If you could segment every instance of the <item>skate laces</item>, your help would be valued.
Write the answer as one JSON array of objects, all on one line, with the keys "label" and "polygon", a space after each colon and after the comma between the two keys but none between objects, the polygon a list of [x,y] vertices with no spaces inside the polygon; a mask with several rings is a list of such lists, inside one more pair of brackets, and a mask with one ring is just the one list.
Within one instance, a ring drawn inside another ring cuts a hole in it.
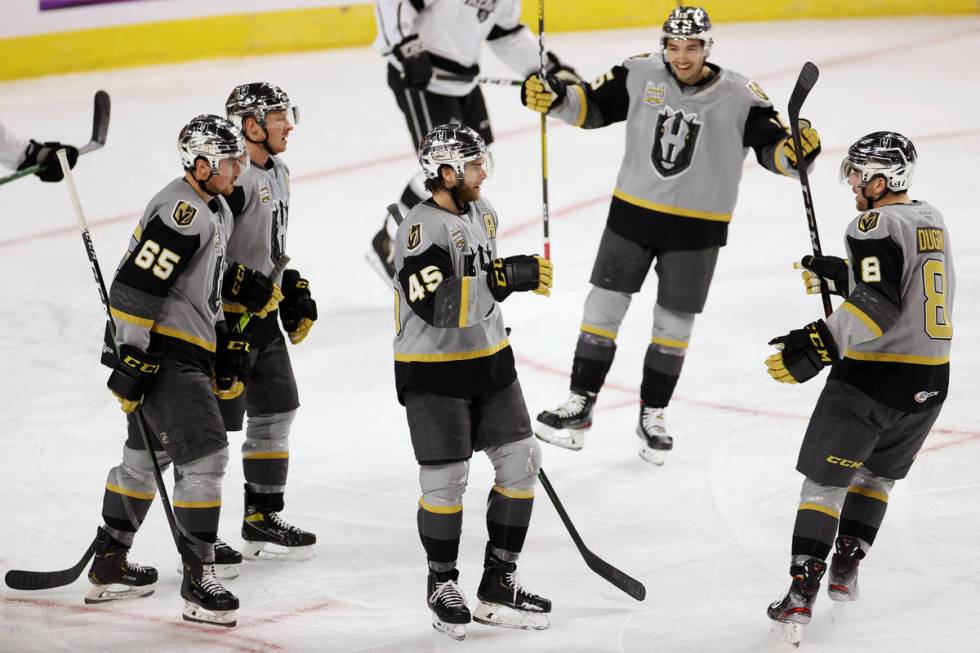
[{"label": "skate laces", "polygon": [[299,534],[299,529],[294,526],[289,524],[282,519],[277,512],[267,512],[263,514],[275,527],[290,534]]},{"label": "skate laces", "polygon": [[564,418],[575,416],[582,412],[586,404],[587,396],[572,391],[567,401],[564,404],[557,408],[555,412],[559,417]]},{"label": "skate laces", "polygon": [[465,598],[456,585],[455,581],[451,579],[437,584],[433,592],[429,598],[429,602],[433,604],[440,602],[450,608],[464,607],[466,603]]},{"label": "skate laces", "polygon": [[640,419],[642,428],[647,434],[661,436],[666,435],[666,431],[664,421],[663,408],[654,408],[644,406],[641,411]]},{"label": "skate laces", "polygon": [[530,599],[536,599],[540,598],[525,589],[521,583],[516,569],[513,571],[505,573],[505,579],[512,589],[515,603],[518,596],[523,596]]},{"label": "skate laces", "polygon": [[215,575],[214,563],[203,565],[201,578],[198,584],[204,591],[213,595],[229,593],[217,579]]}]

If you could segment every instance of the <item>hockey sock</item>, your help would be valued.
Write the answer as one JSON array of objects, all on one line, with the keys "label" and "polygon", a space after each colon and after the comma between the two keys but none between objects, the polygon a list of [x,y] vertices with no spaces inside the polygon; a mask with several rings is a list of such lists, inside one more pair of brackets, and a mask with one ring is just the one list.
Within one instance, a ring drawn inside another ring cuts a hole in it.
[{"label": "hockey sock", "polygon": [[794,559],[798,556],[814,557],[824,561],[831,551],[837,531],[841,508],[847,488],[823,485],[807,478],[804,482],[794,528],[792,542],[792,552]]},{"label": "hockey sock", "polygon": [[246,482],[246,505],[260,506],[265,510],[277,512],[283,510],[283,497],[288,473],[289,457],[288,435],[296,410],[286,412],[262,415],[249,415],[245,441],[242,445],[243,471]]},{"label": "hockey sock", "polygon": [[570,387],[576,391],[586,391],[598,394],[602,387],[615,355],[616,345],[613,339],[588,332],[583,330],[579,336],[574,356]]},{"label": "hockey sock", "polygon": [[852,484],[849,488],[841,514],[840,521],[839,534],[854,537],[870,545],[874,542],[877,533],[884,518],[887,507],[888,497],[888,489],[881,487],[874,489],[862,484]]},{"label": "hockey sock", "polygon": [[110,480],[106,485],[104,494],[102,514],[108,532],[121,543],[127,546],[131,546],[135,535],[146,515],[154,497],[154,493],[138,491],[111,483],[114,474],[110,471]]},{"label": "hockey sock", "polygon": [[486,518],[491,552],[503,561],[515,562],[523,546],[531,516],[534,498],[534,490],[517,490],[494,485],[489,493]]},{"label": "hockey sock", "polygon": [[429,503],[424,495],[419,501],[417,516],[419,534],[431,569],[435,571],[444,572],[455,568],[458,553],[462,522],[462,504],[446,506]]}]

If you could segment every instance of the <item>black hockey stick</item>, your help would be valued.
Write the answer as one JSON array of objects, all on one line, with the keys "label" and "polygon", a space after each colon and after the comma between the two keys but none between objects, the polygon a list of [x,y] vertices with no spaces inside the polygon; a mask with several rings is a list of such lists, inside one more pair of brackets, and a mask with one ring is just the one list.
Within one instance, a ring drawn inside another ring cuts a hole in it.
[{"label": "black hockey stick", "polygon": [[599,557],[587,548],[563,506],[543,469],[539,469],[538,477],[581,555],[590,569],[609,582],[638,601],[644,601],[646,594],[646,590],[643,584],[610,564]]},{"label": "black hockey stick", "polygon": [[399,207],[397,203],[393,203],[387,206],[387,211],[389,215],[395,222],[396,226],[400,226],[403,221],[404,217],[401,215]]},{"label": "black hockey stick", "polygon": [[[800,111],[805,100],[815,84],[819,76],[819,69],[812,62],[805,62],[789,100],[788,112],[792,136],[797,156],[797,167],[803,194],[803,199],[814,257],[822,255],[814,209],[811,190],[804,158],[801,154],[802,148],[799,120]],[[829,316],[833,311],[827,284],[821,280],[821,294],[825,315]]]},{"label": "black hockey stick", "polygon": [[[542,192],[543,253],[546,260],[550,260],[550,232],[549,208],[547,152],[547,113],[541,113],[540,118]],[[544,41],[544,0],[538,0],[538,19],[539,73],[541,82],[547,89]]]},{"label": "black hockey stick", "polygon": [[[91,140],[85,145],[79,148],[79,156],[103,147],[106,141],[110,115],[110,96],[104,91],[100,90],[95,93],[94,102],[93,125]],[[41,171],[45,166],[37,164],[18,171],[8,176],[0,178],[0,185]]]},{"label": "black hockey stick", "polygon": [[483,77],[474,77],[470,76],[445,73],[437,73],[433,76],[435,80],[446,81],[450,81],[468,83],[474,81],[481,85],[514,86],[523,86],[523,80],[507,78]]},{"label": "black hockey stick", "polygon": [[81,574],[94,554],[96,543],[94,539],[81,559],[74,567],[63,570],[46,572],[22,570],[9,570],[5,575],[5,584],[12,589],[32,591],[59,587],[73,583]]}]

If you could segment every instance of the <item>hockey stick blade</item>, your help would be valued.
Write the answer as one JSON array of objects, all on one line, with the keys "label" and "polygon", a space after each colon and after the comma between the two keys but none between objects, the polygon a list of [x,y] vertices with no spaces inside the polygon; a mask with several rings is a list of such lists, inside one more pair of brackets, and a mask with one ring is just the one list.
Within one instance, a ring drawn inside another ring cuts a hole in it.
[{"label": "hockey stick blade", "polygon": [[102,90],[98,90],[94,96],[93,128],[90,142],[80,148],[78,153],[83,154],[100,148],[104,146],[106,141],[109,124],[111,103],[108,93]]},{"label": "hockey stick blade", "polygon": [[802,68],[790,97],[788,108],[789,117],[792,125],[798,121],[800,111],[804,102],[819,78],[819,69],[811,62],[806,62]]},{"label": "hockey stick blade", "polygon": [[5,584],[12,589],[30,591],[48,589],[69,585],[79,578],[95,551],[96,541],[93,540],[81,560],[73,567],[60,571],[47,572],[19,570],[9,570],[5,576]]}]

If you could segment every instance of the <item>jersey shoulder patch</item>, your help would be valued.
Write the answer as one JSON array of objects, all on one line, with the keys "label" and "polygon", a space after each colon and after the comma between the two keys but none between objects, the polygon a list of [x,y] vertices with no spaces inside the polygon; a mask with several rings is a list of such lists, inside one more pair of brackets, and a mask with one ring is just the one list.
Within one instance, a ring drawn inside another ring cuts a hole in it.
[{"label": "jersey shoulder patch", "polygon": [[868,233],[877,229],[881,221],[881,214],[877,211],[869,211],[860,215],[857,220],[857,228],[860,233]]},{"label": "jersey shoulder patch", "polygon": [[765,102],[770,102],[770,99],[762,89],[757,82],[750,80],[746,85],[749,90],[757,97],[761,100]]},{"label": "jersey shoulder patch", "polygon": [[422,242],[422,223],[420,222],[409,225],[408,230],[406,244],[406,251],[414,251],[418,249]]},{"label": "jersey shoulder patch", "polygon": [[175,205],[171,216],[174,222],[178,227],[185,228],[190,226],[198,213],[198,209],[188,202],[184,200],[178,200]]}]

